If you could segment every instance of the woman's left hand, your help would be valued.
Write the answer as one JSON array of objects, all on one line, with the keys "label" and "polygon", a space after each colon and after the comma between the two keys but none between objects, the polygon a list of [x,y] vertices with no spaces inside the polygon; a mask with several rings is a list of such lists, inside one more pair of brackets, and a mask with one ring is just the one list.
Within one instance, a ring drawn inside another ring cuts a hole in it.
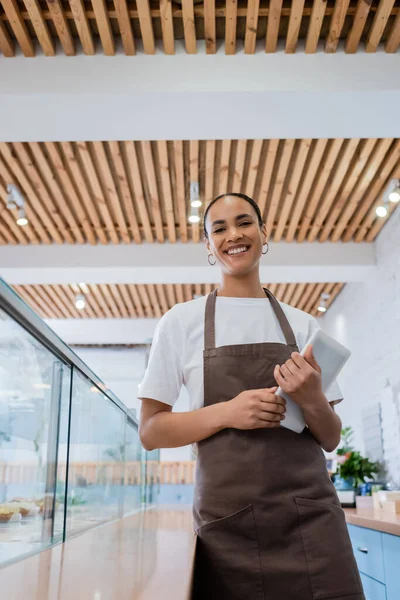
[{"label": "woman's left hand", "polygon": [[276,365],[274,371],[274,376],[277,383],[287,395],[302,408],[306,408],[310,405],[320,401],[324,398],[321,381],[321,369],[314,356],[312,346],[309,346],[303,357],[297,352],[293,352],[290,358],[282,366]]}]

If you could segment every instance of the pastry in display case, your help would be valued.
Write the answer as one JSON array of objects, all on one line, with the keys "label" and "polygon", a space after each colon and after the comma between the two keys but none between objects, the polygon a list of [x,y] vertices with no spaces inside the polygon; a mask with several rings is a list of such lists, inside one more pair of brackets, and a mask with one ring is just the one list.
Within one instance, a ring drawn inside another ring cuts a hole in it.
[{"label": "pastry in display case", "polygon": [[4,503],[0,505],[0,523],[17,522],[21,521],[21,515],[20,510],[17,503]]}]

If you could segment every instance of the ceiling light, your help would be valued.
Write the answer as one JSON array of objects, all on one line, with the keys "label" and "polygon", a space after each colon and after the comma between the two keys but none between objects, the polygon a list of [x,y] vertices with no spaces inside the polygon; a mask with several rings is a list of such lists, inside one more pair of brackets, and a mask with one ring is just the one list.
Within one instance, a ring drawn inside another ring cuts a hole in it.
[{"label": "ceiling light", "polygon": [[77,309],[81,310],[85,308],[86,303],[84,295],[80,294],[77,294],[75,297],[75,305]]},{"label": "ceiling light", "polygon": [[24,226],[28,224],[28,220],[26,217],[25,212],[23,208],[20,208],[18,212],[19,216],[16,222],[18,226]]},{"label": "ceiling light", "polygon": [[191,206],[195,208],[199,208],[202,204],[199,194],[199,183],[197,182],[191,182],[190,185],[190,200]]},{"label": "ceiling light", "polygon": [[194,223],[199,223],[200,221],[200,217],[197,215],[191,215],[189,218],[189,222]]},{"label": "ceiling light", "polygon": [[321,296],[319,305],[317,309],[319,312],[324,313],[325,313],[327,309],[326,304],[327,300],[330,298],[330,294],[326,293],[322,293]]},{"label": "ceiling light", "polygon": [[378,217],[385,217],[387,214],[387,209],[385,206],[381,205],[376,208],[376,213]]},{"label": "ceiling light", "polygon": [[400,201],[400,180],[398,184],[392,190],[389,195],[389,200],[394,203],[396,203]]}]

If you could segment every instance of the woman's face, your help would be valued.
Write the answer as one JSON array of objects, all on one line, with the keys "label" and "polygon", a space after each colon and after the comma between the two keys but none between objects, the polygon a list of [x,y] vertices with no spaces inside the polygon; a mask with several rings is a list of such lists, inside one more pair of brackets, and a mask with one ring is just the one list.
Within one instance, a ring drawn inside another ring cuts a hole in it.
[{"label": "woman's face", "polygon": [[208,240],[206,240],[206,247],[213,255],[224,272],[231,274],[242,274],[253,269],[258,264],[262,251],[262,246],[267,242],[266,225],[260,229],[256,212],[250,203],[243,199],[233,196],[226,196],[217,201],[208,211],[206,226],[208,234]]}]

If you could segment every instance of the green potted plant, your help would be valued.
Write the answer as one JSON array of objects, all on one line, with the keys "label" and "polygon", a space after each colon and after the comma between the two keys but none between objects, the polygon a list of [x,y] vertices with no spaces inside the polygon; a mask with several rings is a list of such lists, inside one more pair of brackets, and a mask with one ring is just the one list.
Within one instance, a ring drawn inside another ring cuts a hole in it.
[{"label": "green potted plant", "polygon": [[341,437],[342,447],[336,451],[339,468],[339,477],[335,479],[335,487],[341,486],[341,490],[354,490],[356,497],[356,505],[357,503],[357,495],[359,491],[359,486],[367,482],[365,480],[373,480],[374,476],[379,472],[380,468],[379,462],[372,462],[367,457],[363,457],[360,452],[355,450],[353,446],[353,431],[351,427],[345,427],[341,432]]}]

